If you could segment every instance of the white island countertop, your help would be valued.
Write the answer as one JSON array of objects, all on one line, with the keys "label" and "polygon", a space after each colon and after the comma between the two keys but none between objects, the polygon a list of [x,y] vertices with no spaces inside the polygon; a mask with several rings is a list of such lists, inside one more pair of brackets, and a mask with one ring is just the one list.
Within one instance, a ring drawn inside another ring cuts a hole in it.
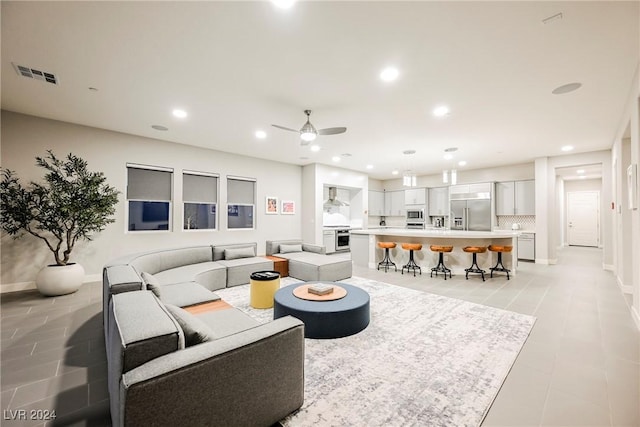
[{"label": "white island countertop", "polygon": [[481,239],[485,238],[512,238],[516,237],[522,233],[522,231],[501,230],[491,231],[471,231],[443,229],[417,229],[395,228],[386,228],[382,229],[372,229],[352,230],[351,234],[386,236],[426,237],[435,238],[454,238],[473,239],[477,238]]}]

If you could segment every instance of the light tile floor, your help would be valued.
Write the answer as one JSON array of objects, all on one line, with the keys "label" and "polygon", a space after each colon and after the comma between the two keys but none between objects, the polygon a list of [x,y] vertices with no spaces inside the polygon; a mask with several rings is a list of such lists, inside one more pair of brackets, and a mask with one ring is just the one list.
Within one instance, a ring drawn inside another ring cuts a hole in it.
[{"label": "light tile floor", "polygon": [[[628,301],[620,292],[611,273],[601,270],[602,250],[587,248],[566,248],[559,252],[559,264],[552,266],[521,263],[517,276],[508,281],[504,275],[482,282],[481,278],[454,275],[452,280],[430,278],[426,265],[422,277],[355,267],[354,275],[532,315],[539,319],[483,424],[491,426],[640,426],[640,335],[629,314]],[[105,354],[101,312],[101,284],[86,284],[75,294],[53,298],[44,298],[34,291],[0,295],[1,321],[0,349],[2,426],[45,425],[40,419],[10,420],[22,414],[42,416],[55,408],[58,418],[46,425],[109,426]]]},{"label": "light tile floor", "polygon": [[640,426],[640,334],[630,315],[629,300],[620,291],[613,274],[602,269],[602,250],[594,248],[571,247],[560,250],[558,264],[549,266],[520,262],[518,274],[509,280],[502,274],[484,282],[478,275],[465,280],[464,275],[454,275],[452,280],[443,280],[442,276],[430,278],[429,269],[423,266],[423,276],[356,268],[354,275],[360,276],[499,308],[536,316],[537,320],[532,332],[484,421],[483,426]]}]

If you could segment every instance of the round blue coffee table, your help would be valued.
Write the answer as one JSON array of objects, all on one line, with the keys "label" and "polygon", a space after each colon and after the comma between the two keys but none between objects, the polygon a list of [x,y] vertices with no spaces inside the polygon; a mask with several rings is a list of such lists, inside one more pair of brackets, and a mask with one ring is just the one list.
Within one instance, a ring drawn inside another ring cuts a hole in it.
[{"label": "round blue coffee table", "polygon": [[278,289],[274,296],[274,319],[290,315],[303,321],[305,325],[305,338],[323,339],[344,337],[355,334],[365,329],[370,321],[370,298],[367,292],[357,287],[339,282],[312,282],[339,286],[345,289],[348,293],[342,298],[330,301],[312,301],[299,298],[292,294],[294,290],[305,283],[301,282]]}]

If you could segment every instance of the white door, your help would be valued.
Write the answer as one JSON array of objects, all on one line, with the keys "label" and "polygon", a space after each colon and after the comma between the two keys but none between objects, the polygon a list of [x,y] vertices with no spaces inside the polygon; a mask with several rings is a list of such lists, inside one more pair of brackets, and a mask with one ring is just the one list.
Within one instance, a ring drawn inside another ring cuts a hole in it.
[{"label": "white door", "polygon": [[569,192],[567,199],[567,213],[568,245],[572,246],[590,246],[597,247],[599,242],[599,192],[595,191],[581,191],[579,192]]}]

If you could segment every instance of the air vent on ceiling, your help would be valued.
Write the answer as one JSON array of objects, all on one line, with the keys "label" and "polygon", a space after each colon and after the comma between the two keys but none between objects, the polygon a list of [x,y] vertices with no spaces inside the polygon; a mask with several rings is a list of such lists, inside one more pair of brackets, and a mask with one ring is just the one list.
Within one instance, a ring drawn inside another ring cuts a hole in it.
[{"label": "air vent on ceiling", "polygon": [[54,84],[58,85],[58,78],[52,73],[47,72],[13,63],[12,64],[18,74],[25,77],[34,79],[48,82]]}]

